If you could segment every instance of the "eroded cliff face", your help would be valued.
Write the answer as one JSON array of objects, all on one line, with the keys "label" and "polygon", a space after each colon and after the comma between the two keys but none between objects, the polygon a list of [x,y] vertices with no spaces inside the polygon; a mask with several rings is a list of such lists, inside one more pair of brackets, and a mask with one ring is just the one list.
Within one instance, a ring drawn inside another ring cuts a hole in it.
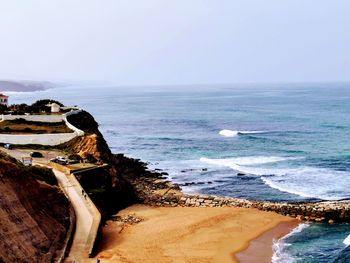
[{"label": "eroded cliff face", "polygon": [[68,117],[68,121],[76,127],[84,131],[86,135],[74,139],[62,146],[71,154],[77,154],[84,158],[90,159],[97,163],[104,163],[109,165],[106,170],[93,171],[89,173],[86,173],[78,178],[83,187],[86,189],[95,203],[100,209],[103,215],[111,214],[136,202],[135,192],[131,184],[126,179],[123,173],[120,172],[118,159],[116,157],[111,151],[107,143],[98,129],[98,125],[91,114],[84,111]]},{"label": "eroded cliff face", "polygon": [[66,236],[70,225],[70,207],[67,199],[57,186],[53,186],[35,178],[42,178],[49,174],[50,170],[37,168],[36,169],[26,168],[13,159],[5,155],[0,152],[0,204],[1,208],[0,213],[0,262],[51,262],[56,260],[60,256],[65,245]]},{"label": "eroded cliff face", "polygon": [[64,145],[63,148],[71,154],[77,154],[82,157],[91,156],[98,162],[106,163],[110,165],[106,172],[100,171],[96,171],[80,176],[79,181],[88,192],[104,215],[112,214],[121,209],[135,203],[148,203],[153,200],[161,197],[169,188],[178,191],[179,187],[165,180],[164,174],[156,171],[148,171],[147,164],[137,159],[130,158],[121,154],[113,154],[98,129],[98,125],[92,116],[88,113],[84,111],[68,117],[69,122],[86,133],[83,137],[76,138]]}]

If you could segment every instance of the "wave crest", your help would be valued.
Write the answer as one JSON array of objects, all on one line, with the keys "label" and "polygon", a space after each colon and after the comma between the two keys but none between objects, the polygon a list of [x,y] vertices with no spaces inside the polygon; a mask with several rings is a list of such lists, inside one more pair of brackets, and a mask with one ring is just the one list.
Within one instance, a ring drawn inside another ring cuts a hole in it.
[{"label": "wave crest", "polygon": [[343,242],[346,246],[350,246],[350,235],[348,237],[347,235],[347,239],[346,237]]},{"label": "wave crest", "polygon": [[307,224],[301,223],[303,224],[300,224],[289,233],[277,241],[274,241],[273,246],[273,250],[272,263],[291,263],[295,262],[295,259],[286,252],[285,250],[290,244],[286,242],[286,239],[296,234],[301,232],[301,231],[306,228],[310,226]]},{"label": "wave crest", "polygon": [[264,131],[238,131],[226,129],[224,129],[219,132],[219,135],[221,135],[225,137],[234,137],[241,134],[250,134],[265,133]]},{"label": "wave crest", "polygon": [[238,131],[236,131],[224,129],[225,130],[221,130],[219,133],[219,135],[221,135],[225,137],[234,137],[238,135]]},{"label": "wave crest", "polygon": [[248,166],[265,164],[279,162],[287,160],[295,159],[297,158],[291,157],[287,157],[265,156],[249,156],[247,157],[228,158],[224,159],[217,159],[203,158],[205,157],[200,158],[200,161],[208,164],[227,167],[233,169],[237,170],[242,172],[251,173],[252,170],[247,167],[241,167],[244,166]]}]

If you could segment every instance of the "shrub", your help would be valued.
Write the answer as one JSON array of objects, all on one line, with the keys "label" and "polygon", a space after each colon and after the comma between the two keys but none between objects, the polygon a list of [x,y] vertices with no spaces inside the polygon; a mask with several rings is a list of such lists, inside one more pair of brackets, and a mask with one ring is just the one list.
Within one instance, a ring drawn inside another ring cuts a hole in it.
[{"label": "shrub", "polygon": [[32,133],[33,131],[31,128],[27,127],[24,129],[24,132],[28,133]]},{"label": "shrub", "polygon": [[80,155],[76,154],[72,154],[68,156],[68,158],[69,160],[78,161],[78,162],[82,160],[83,159]]},{"label": "shrub", "polygon": [[84,158],[90,163],[96,163],[97,161],[97,159],[91,154],[88,153],[84,155]]}]

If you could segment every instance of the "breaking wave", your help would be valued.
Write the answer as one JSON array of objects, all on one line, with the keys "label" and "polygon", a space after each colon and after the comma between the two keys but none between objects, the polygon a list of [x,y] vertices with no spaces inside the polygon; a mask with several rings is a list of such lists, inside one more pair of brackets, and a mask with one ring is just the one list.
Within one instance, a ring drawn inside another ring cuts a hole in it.
[{"label": "breaking wave", "polygon": [[265,131],[238,131],[226,129],[224,129],[219,132],[219,135],[221,135],[225,137],[234,137],[241,134],[241,135],[246,134],[252,134],[265,133]]},{"label": "breaking wave", "polygon": [[[247,157],[228,158],[224,159],[212,159],[203,157],[199,159],[202,162],[213,165],[222,166],[234,169],[242,172],[251,173],[250,171],[254,171],[256,172],[259,170],[252,168],[254,169],[249,169],[249,167],[243,167],[246,166],[251,166],[272,163],[279,162],[289,160],[293,160],[297,158],[293,157],[287,157],[265,156],[249,156]],[[261,174],[256,174],[259,175]]]},{"label": "breaking wave", "polygon": [[[200,161],[207,164],[212,165],[230,168],[238,172],[239,172],[251,175],[259,176],[264,183],[270,187],[281,191],[307,198],[316,198],[326,200],[337,200],[349,198],[350,196],[347,191],[350,187],[350,173],[345,171],[339,171],[327,168],[322,168],[305,166],[299,167],[285,167],[285,165],[279,165],[279,162],[295,160],[301,158],[293,157],[259,156],[248,156],[250,157],[245,157],[221,159],[200,158]],[[274,164],[272,166],[267,164]]]},{"label": "breaking wave", "polygon": [[349,236],[347,236],[346,240],[345,238],[343,242],[346,246],[350,246],[350,234]]},{"label": "breaking wave", "polygon": [[299,224],[298,226],[285,236],[278,240],[279,241],[274,241],[273,246],[273,250],[272,263],[294,263],[295,259],[290,255],[286,252],[286,248],[292,244],[287,243],[286,240],[288,238],[295,234],[299,233],[309,226],[308,224]]}]

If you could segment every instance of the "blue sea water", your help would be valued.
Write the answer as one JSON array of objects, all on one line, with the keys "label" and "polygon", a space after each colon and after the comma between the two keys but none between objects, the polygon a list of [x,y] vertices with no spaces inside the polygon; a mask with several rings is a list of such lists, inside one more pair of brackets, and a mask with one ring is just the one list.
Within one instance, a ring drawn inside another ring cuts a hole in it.
[{"label": "blue sea water", "polygon": [[[288,201],[318,199],[327,200],[350,199],[350,84],[344,83],[320,84],[227,85],[209,86],[122,88],[84,84],[37,92],[23,93],[12,93],[10,99],[15,103],[24,102],[29,103],[41,98],[50,98],[57,99],[68,105],[78,105],[91,112],[100,124],[100,128],[113,152],[122,152],[132,157],[139,158],[150,163],[150,167],[164,169],[172,180],[182,185],[184,191],[240,197],[251,199]],[[350,233],[350,225],[319,225],[310,226],[285,238],[280,248],[284,256],[275,262],[350,262],[350,253],[343,241]]]}]

